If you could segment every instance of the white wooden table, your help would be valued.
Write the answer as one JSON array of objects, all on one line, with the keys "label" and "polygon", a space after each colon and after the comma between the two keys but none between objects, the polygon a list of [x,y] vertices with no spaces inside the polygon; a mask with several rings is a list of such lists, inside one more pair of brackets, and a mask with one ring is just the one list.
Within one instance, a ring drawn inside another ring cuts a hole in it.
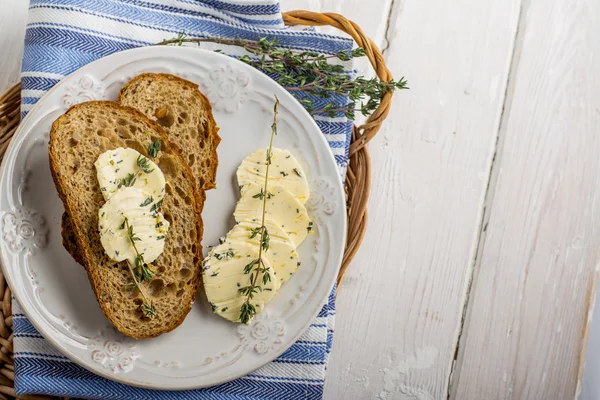
[{"label": "white wooden table", "polygon": [[[595,327],[588,354],[588,368],[581,384],[598,268],[597,257],[600,241],[600,7],[598,0],[453,0],[282,0],[283,8],[339,12],[358,23],[383,49],[388,65],[397,77],[406,76],[412,90],[397,94],[387,124],[370,145],[374,170],[368,234],[340,290],[334,349],[326,387],[326,399],[573,399],[583,386],[582,400],[600,398],[600,323]],[[18,80],[27,1],[0,0],[0,91]]]}]

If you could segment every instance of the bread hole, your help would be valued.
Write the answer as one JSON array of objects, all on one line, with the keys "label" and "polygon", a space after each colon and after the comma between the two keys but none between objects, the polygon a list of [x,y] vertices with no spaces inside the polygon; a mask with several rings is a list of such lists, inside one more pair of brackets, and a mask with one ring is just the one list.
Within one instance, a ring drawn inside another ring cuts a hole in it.
[{"label": "bread hole", "polygon": [[208,128],[208,124],[207,120],[204,120],[202,123],[202,131],[204,135],[204,136],[207,140],[209,137],[209,133],[210,133]]},{"label": "bread hole", "polygon": [[205,147],[205,145],[204,141],[199,141],[199,145],[201,149],[204,149]]},{"label": "bread hole", "polygon": [[199,188],[203,188],[205,183],[205,181],[203,177],[199,177],[198,180]]},{"label": "bread hole", "polygon": [[168,156],[166,157],[164,156],[159,159],[158,164],[158,165],[162,172],[166,175],[174,175],[176,174],[178,169],[176,165],[176,163],[173,157]]},{"label": "bread hole", "polygon": [[209,159],[206,160],[206,165],[204,166],[209,167],[211,166],[211,160]]},{"label": "bread hole", "polygon": [[[197,248],[196,244],[192,244],[191,249],[192,247],[192,253],[195,254],[197,253]],[[195,236],[194,239],[195,241]],[[195,261],[196,263],[196,260]]]},{"label": "bread hole", "polygon": [[184,293],[184,289],[181,289],[177,291],[176,295],[178,298],[182,297],[183,293]]},{"label": "bread hole", "polygon": [[141,306],[143,303],[143,299],[141,298],[137,298],[133,300],[133,303],[137,305],[137,306]]},{"label": "bread hole", "polygon": [[188,164],[190,167],[194,165],[195,161],[195,156],[194,154],[190,154],[188,157]]},{"label": "bread hole", "polygon": [[166,193],[170,196],[174,195],[173,194],[172,186],[167,182],[165,187]]},{"label": "bread hole", "polygon": [[142,145],[137,141],[133,140],[125,140],[125,143],[128,148],[131,148],[143,154],[146,152]]},{"label": "bread hole", "polygon": [[164,218],[168,221],[171,226],[173,226],[173,216],[168,211],[164,211],[163,214]]},{"label": "bread hole", "polygon": [[167,269],[163,266],[161,266],[157,269],[157,273],[161,274],[165,272],[166,270]]},{"label": "bread hole", "polygon": [[192,273],[192,272],[191,268],[187,267],[186,268],[187,264],[185,266],[179,270],[179,274],[181,279],[186,280],[191,277]]},{"label": "bread hole", "polygon": [[166,128],[170,127],[174,124],[175,120],[174,116],[172,112],[168,111],[165,116],[156,119],[156,122],[161,126]]},{"label": "bread hole", "polygon": [[173,201],[174,205],[177,207],[181,206],[180,205],[180,203],[178,199],[178,198],[174,198]]},{"label": "bread hole", "polygon": [[124,128],[120,126],[117,129],[117,134],[120,138],[124,139],[128,139],[132,137],[131,136],[129,132]]},{"label": "bread hole", "polygon": [[169,283],[166,287],[166,292],[171,294],[175,293],[177,289],[177,285],[174,283]]},{"label": "bread hole", "polygon": [[118,118],[117,120],[117,124],[123,126],[127,125],[129,123],[123,118]]},{"label": "bread hole", "polygon": [[74,140],[76,139],[70,138],[68,141],[68,147],[72,148],[78,145],[78,141]]},{"label": "bread hole", "polygon": [[69,169],[70,169],[71,174],[75,174],[77,171],[79,167],[79,163],[80,162],[76,161],[71,165],[70,165]]},{"label": "bread hole", "polygon": [[181,125],[184,123],[184,120],[180,117],[177,118],[177,122],[180,126]]},{"label": "bread hole", "polygon": [[184,287],[185,285],[185,281],[179,281],[178,286],[180,289]]},{"label": "bread hole", "polygon": [[137,131],[137,127],[134,125],[129,125],[129,130],[133,136],[134,135],[135,135]]},{"label": "bread hole", "polygon": [[148,294],[153,297],[160,297],[164,295],[165,289],[164,281],[161,279],[153,279],[148,286]]},{"label": "bread hole", "polygon": [[175,189],[178,195],[178,196],[183,198],[186,197],[186,193],[180,188],[177,186],[176,185]]}]

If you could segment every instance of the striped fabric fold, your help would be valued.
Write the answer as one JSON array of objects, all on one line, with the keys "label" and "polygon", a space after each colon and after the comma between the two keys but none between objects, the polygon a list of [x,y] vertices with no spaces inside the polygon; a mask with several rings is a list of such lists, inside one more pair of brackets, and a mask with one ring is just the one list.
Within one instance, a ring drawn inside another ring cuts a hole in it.
[{"label": "striped fabric fold", "polygon": [[[256,39],[266,36],[277,39],[280,45],[291,49],[315,51],[326,55],[352,49],[353,42],[346,38],[320,34],[311,29],[284,29],[279,0],[31,0],[22,68],[22,118],[26,115],[44,94],[67,75],[87,64],[112,53],[156,43],[184,32],[191,36],[215,36],[235,38]],[[327,302],[313,323],[297,342],[277,359],[245,377],[206,389],[178,392],[139,389],[104,379],[71,362],[47,342],[30,323],[17,302],[13,300],[13,317],[15,361],[15,390],[18,395],[39,394],[96,399],[322,399],[326,369],[332,345],[335,311],[335,298],[333,289]],[[337,162],[341,180],[345,176],[352,123],[342,116],[332,117],[315,115],[315,121],[323,133]],[[219,50],[231,56],[241,56],[239,48],[209,44],[205,48]],[[336,95],[336,103],[346,104],[348,97]],[[346,68],[351,71],[353,66],[348,62]]]}]

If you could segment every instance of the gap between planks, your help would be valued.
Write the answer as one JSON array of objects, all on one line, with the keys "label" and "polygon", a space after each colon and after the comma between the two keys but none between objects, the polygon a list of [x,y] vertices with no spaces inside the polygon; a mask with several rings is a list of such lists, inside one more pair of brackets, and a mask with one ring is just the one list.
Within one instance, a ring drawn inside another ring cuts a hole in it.
[{"label": "gap between planks", "polygon": [[487,179],[487,184],[482,205],[481,216],[479,227],[479,234],[474,246],[473,260],[468,272],[468,276],[463,304],[460,324],[455,342],[454,356],[447,384],[447,400],[453,398],[454,378],[460,374],[460,367],[457,363],[459,353],[462,349],[461,342],[469,305],[471,292],[475,276],[481,266],[480,256],[485,245],[485,236],[491,208],[493,202],[498,175],[498,167],[504,144],[503,138],[506,125],[506,119],[510,110],[515,86],[516,70],[519,63],[522,48],[524,28],[524,14],[530,0],[521,0],[519,4],[519,10],[512,44],[512,48],[504,88],[502,105],[497,123],[496,133]]}]

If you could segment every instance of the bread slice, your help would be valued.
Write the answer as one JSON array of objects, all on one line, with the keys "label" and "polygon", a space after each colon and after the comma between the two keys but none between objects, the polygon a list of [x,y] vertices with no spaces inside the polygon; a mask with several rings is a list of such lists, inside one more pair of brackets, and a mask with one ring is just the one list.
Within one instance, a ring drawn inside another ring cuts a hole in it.
[{"label": "bread slice", "polygon": [[[199,198],[198,202],[202,209],[206,197],[204,191],[199,189],[209,190],[216,187],[216,173],[218,165],[217,148],[221,140],[218,134],[218,128],[212,115],[212,108],[205,96],[198,90],[198,85],[173,75],[165,74],[146,73],[138,76],[125,85],[121,90],[117,101],[123,105],[132,107],[142,112],[149,118],[162,125],[171,143],[179,147],[196,180]],[[72,229],[72,225],[67,216],[63,214],[62,223],[63,245],[76,262],[82,264],[81,257],[77,252],[77,247],[69,236]]]},{"label": "bread slice", "polygon": [[197,85],[191,82],[170,74],[144,73],[134,78],[121,89],[117,100],[120,104],[132,107],[140,111],[163,127],[170,140],[181,148],[185,158],[197,181],[197,187],[207,190],[216,188],[216,177],[218,162],[217,148],[221,140],[218,134],[218,128],[213,117],[211,105],[207,99],[199,90]]},{"label": "bread slice", "polygon": [[[202,229],[201,210],[198,201],[194,178],[179,149],[170,143],[161,127],[136,110],[107,101],[93,101],[75,105],[53,123],[50,138],[49,156],[52,175],[56,186],[72,224],[70,231],[100,306],[104,313],[117,329],[126,335],[135,338],[153,337],[169,331],[180,325],[190,310],[199,285],[201,272],[201,241]],[[149,283],[144,283],[145,292],[156,309],[157,316],[151,319],[144,318],[140,308],[142,301],[140,293],[124,288],[131,278],[126,262],[115,262],[108,258],[101,244],[98,229],[98,212],[104,201],[96,176],[94,164],[99,155],[105,151],[120,147],[133,148],[147,156],[146,148],[153,140],[161,140],[161,150],[155,160],[168,181],[161,211],[171,225],[165,240],[165,250],[153,264],[154,276]]]}]

